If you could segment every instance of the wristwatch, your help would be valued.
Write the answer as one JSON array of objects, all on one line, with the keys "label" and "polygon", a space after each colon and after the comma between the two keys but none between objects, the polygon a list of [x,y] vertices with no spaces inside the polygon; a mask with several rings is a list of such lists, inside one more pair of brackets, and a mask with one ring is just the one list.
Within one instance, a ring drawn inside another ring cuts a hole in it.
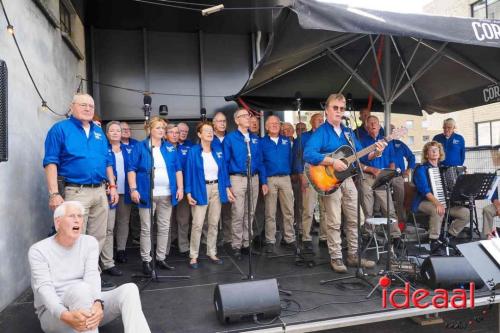
[{"label": "wristwatch", "polygon": [[58,192],[52,192],[54,193],[49,193],[49,199],[50,199],[56,196],[60,195],[60,193]]}]

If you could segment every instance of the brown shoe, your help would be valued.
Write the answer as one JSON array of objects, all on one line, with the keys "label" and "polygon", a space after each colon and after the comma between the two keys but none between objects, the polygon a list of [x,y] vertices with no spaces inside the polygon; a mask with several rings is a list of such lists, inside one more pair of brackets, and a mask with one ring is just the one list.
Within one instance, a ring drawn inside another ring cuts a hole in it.
[{"label": "brown shoe", "polygon": [[347,272],[347,268],[344,264],[341,258],[336,258],[338,259],[332,259],[330,264],[333,270],[338,273],[345,273]]},{"label": "brown shoe", "polygon": [[[358,258],[357,255],[349,255],[347,258],[347,265],[350,267],[357,267],[358,262]],[[375,267],[376,263],[373,261],[362,258],[361,261],[361,267],[366,268],[371,268]]]}]

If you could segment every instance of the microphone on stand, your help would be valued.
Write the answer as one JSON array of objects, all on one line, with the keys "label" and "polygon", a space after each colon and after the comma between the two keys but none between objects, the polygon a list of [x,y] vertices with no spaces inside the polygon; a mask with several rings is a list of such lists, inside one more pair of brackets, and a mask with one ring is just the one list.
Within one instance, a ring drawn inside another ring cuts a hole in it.
[{"label": "microphone on stand", "polygon": [[296,106],[299,111],[300,111],[302,103],[302,96],[300,92],[298,90],[295,94]]},{"label": "microphone on stand", "polygon": [[148,121],[151,114],[151,111],[152,97],[148,95],[144,95],[143,101],[144,107],[143,105],[144,114],[146,121]]},{"label": "microphone on stand", "polygon": [[202,107],[200,111],[201,121],[205,121],[206,119],[206,112],[207,114],[206,108]]},{"label": "microphone on stand", "polygon": [[346,96],[346,110],[348,111],[352,111],[353,109],[353,105],[352,94],[350,93],[349,92]]},{"label": "microphone on stand", "polygon": [[245,137],[245,141],[247,148],[247,156],[250,157],[251,157],[250,141],[250,138]]}]

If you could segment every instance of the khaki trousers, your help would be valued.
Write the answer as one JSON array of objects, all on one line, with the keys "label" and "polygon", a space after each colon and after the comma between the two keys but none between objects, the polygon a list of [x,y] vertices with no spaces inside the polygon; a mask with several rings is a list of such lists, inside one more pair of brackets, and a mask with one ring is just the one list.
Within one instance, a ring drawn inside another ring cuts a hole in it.
[{"label": "khaki trousers", "polygon": [[232,204],[228,202],[221,205],[221,219],[222,227],[223,239],[224,243],[231,243],[232,241],[232,222],[231,213],[232,207],[231,209]]},{"label": "khaki trousers", "polygon": [[300,234],[304,233],[303,232],[302,219],[302,202],[303,200],[301,191],[300,182],[298,181],[293,181],[292,184],[293,191],[294,197],[294,216],[296,219],[296,228],[298,228]]},{"label": "khaki trousers", "polygon": [[83,234],[87,234],[93,236],[97,239],[99,246],[99,251],[102,251],[105,242],[109,205],[107,196],[105,191],[104,184],[100,187],[96,188],[65,186],[65,201],[79,201],[84,207],[84,221],[82,231]]},{"label": "khaki trousers", "polygon": [[189,228],[190,224],[191,210],[188,202],[185,196],[173,209],[174,213],[172,217],[171,230],[171,235],[170,240],[174,240],[177,239],[180,252],[185,252],[189,251]]},{"label": "khaki trousers", "polygon": [[191,206],[191,209],[193,217],[190,244],[190,258],[198,258],[200,244],[200,240],[205,219],[207,217],[208,224],[207,245],[207,254],[210,258],[216,256],[217,252],[217,243],[218,225],[221,209],[221,205],[218,188],[218,184],[207,184],[206,188],[208,200],[208,205],[199,205]]},{"label": "khaki trousers", "polygon": [[290,176],[275,176],[273,177],[268,177],[268,183],[269,191],[265,198],[265,227],[266,243],[276,244],[276,224],[277,200],[279,199],[280,206],[283,219],[283,236],[287,244],[295,241],[294,222],[294,214],[293,207],[294,199]]},{"label": "khaki trousers", "polygon": [[[104,303],[104,316],[99,326],[103,326],[117,318],[121,315],[125,333],[133,333],[137,332],[146,333],[150,332],[148,324],[143,313],[138,289],[136,285],[132,283],[126,283],[113,290],[101,293],[101,297]],[[90,309],[95,301],[92,297],[91,286],[87,283],[82,281],[74,284],[66,291],[62,298],[63,305],[70,311],[82,309]],[[77,332],[60,320],[60,318],[56,318],[49,313],[49,311],[45,311],[39,315],[40,323],[43,331],[47,333],[72,333]],[[97,333],[99,329],[95,329],[87,332]]]},{"label": "khaki trousers", "polygon": [[311,241],[312,239],[310,234],[315,205],[318,198],[317,194],[309,183],[302,193],[302,222],[303,232],[302,237],[303,241]]},{"label": "khaki trousers", "polygon": [[119,197],[119,201],[115,209],[109,209],[105,242],[102,250],[100,256],[102,267],[105,270],[115,266],[113,255],[114,231],[116,225],[117,250],[125,250],[126,243],[128,236],[130,213],[130,205],[124,203],[124,196],[122,193]]},{"label": "khaki trousers", "polygon": [[[236,201],[232,205],[232,245],[233,249],[241,249],[241,247],[249,247],[249,233],[247,217],[247,177],[236,175],[231,175],[230,180]],[[259,185],[258,176],[254,175],[251,179],[252,194],[250,210],[250,220],[253,221],[255,209],[259,192]]]},{"label": "khaki trousers", "polygon": [[392,181],[393,194],[392,196],[396,212],[398,219],[398,221],[406,221],[406,213],[404,207],[404,199],[405,195],[404,186],[404,178],[401,176],[397,176],[399,177],[395,177]]},{"label": "khaki trousers", "polygon": [[[172,211],[171,196],[158,196],[153,198],[152,202],[153,206],[153,216],[156,212],[157,237],[156,246],[156,260],[165,260],[169,235],[170,221]],[[150,208],[139,208],[139,213],[141,221],[140,252],[142,261],[150,262],[152,260],[151,253],[151,231]]]},{"label": "khaki trousers", "polygon": [[115,231],[116,237],[116,244],[117,250],[125,250],[128,237],[129,233],[130,219],[132,205],[124,203],[124,195],[119,195],[119,202],[116,208],[116,227],[115,225],[116,233]]},{"label": "khaki trousers", "polygon": [[357,254],[358,243],[357,220],[357,190],[351,178],[347,178],[341,185],[339,189],[329,196],[320,197],[324,204],[327,216],[327,240],[328,248],[331,259],[342,259],[341,233],[342,212],[345,218],[344,227],[348,248],[348,254],[353,255]]},{"label": "khaki trousers", "polygon": [[[444,217],[439,215],[434,204],[427,200],[423,200],[418,207],[418,210],[428,216],[429,216],[429,239],[438,239],[440,235],[442,222]],[[462,230],[467,223],[469,223],[469,210],[464,207],[459,207],[455,206],[457,207],[452,207],[449,211],[454,220],[451,224],[448,231],[452,236],[457,236]]]},{"label": "khaki trousers", "polygon": [[486,238],[489,233],[493,230],[494,226],[494,217],[497,216],[497,211],[496,207],[493,203],[483,208],[483,226],[482,230],[483,234],[483,237]]},{"label": "khaki trousers", "polygon": [[327,228],[327,215],[325,205],[324,206],[324,201],[319,199],[321,197],[318,195],[320,219],[319,223],[320,227],[319,234],[319,238],[322,242],[327,240],[326,232]]},{"label": "khaki trousers", "polygon": [[[376,177],[371,174],[365,173],[365,179],[361,182],[362,188],[362,199],[363,197],[362,205],[365,215],[366,220],[373,217],[374,206],[376,202],[379,204],[381,211],[384,217],[388,216],[393,219],[397,220],[397,216],[394,209],[394,205],[391,196],[387,197],[385,189],[377,190],[373,190],[372,187],[375,181]],[[401,232],[397,223],[391,223],[391,236],[397,238],[401,237]],[[389,201],[389,212],[387,212],[387,198]]]}]

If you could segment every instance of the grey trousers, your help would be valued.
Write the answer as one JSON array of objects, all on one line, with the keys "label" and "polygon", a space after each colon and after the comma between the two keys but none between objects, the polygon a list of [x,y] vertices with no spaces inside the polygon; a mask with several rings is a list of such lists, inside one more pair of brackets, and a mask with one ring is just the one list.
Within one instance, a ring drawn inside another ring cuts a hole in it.
[{"label": "grey trousers", "polygon": [[[99,326],[103,326],[117,318],[121,315],[125,333],[134,333],[138,332],[145,333],[150,333],[149,326],[143,313],[138,289],[136,285],[132,283],[127,283],[111,291],[101,293],[102,300],[104,301],[104,316],[102,321]],[[91,296],[91,287],[85,282],[79,282],[70,287],[63,296],[63,305],[70,311],[81,309],[90,309],[94,302]],[[42,330],[47,333],[69,333],[78,332],[59,319],[51,315],[48,310],[39,314],[39,318]],[[98,332],[98,329],[84,332]]]}]

